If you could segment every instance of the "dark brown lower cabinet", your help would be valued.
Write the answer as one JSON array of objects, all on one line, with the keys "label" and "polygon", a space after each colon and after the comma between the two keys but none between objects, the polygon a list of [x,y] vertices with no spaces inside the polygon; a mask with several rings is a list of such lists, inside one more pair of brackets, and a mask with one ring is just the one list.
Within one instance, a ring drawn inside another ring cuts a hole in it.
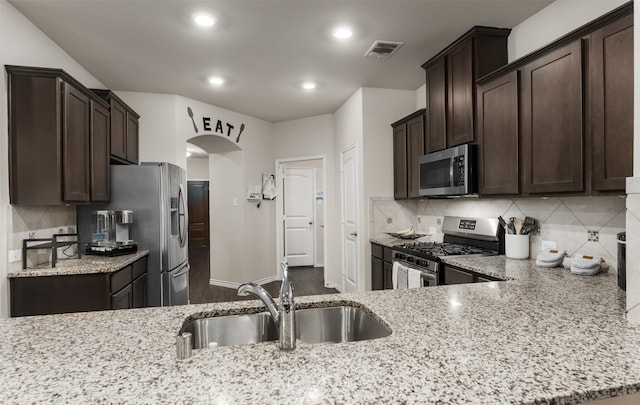
[{"label": "dark brown lower cabinet", "polygon": [[444,267],[444,284],[447,285],[461,284],[482,282],[497,281],[503,281],[501,280],[490,276],[484,275],[479,274],[472,271],[455,266],[447,264]]},{"label": "dark brown lower cabinet", "polygon": [[132,288],[131,283],[124,288],[116,293],[111,295],[111,309],[127,309],[132,308],[133,298]]},{"label": "dark brown lower cabinet", "polygon": [[41,315],[115,309],[122,309],[147,306],[147,286],[147,257],[143,257],[135,262],[113,273],[102,273],[10,278],[11,317],[20,316]]},{"label": "dark brown lower cabinet", "polygon": [[393,289],[392,280],[392,253],[391,248],[381,245],[375,243],[371,243],[371,250],[372,254],[371,261],[371,290]]}]

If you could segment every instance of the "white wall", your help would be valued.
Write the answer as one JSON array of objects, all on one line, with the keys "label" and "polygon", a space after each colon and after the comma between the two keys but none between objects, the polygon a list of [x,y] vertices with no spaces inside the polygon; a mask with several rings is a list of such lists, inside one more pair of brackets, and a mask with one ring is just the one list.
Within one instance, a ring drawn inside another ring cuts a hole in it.
[{"label": "white wall", "polygon": [[415,110],[420,110],[418,109],[426,108],[426,84],[424,84],[415,91],[416,95],[416,106]]},{"label": "white wall", "polygon": [[[103,84],[86,70],[37,28],[10,4],[5,0],[0,0],[0,65],[22,65],[57,68],[61,68],[78,80],[84,85],[91,88],[104,88]],[[0,164],[1,168],[0,173],[0,317],[7,317],[9,313],[9,304],[8,283],[6,278],[8,263],[7,252],[9,239],[13,239],[14,221],[14,214],[18,212],[9,205],[8,176],[8,131],[6,119],[7,115],[7,76],[3,68],[2,92],[0,94]],[[29,212],[36,215],[44,214],[48,208],[30,207]],[[16,223],[21,222],[22,218],[16,217]]]},{"label": "white wall", "polygon": [[[363,127],[363,89],[361,88],[354,93],[334,114],[334,130],[335,154],[334,169],[336,176],[335,198],[331,201],[336,207],[327,218],[327,226],[336,230],[328,239],[328,249],[338,254],[325,258],[333,271],[325,272],[327,281],[342,286],[343,282],[342,273],[342,220],[340,207],[342,195],[340,174],[341,170],[341,154],[348,147],[356,145],[359,156],[361,156]],[[362,177],[362,162],[360,158],[358,173]],[[358,256],[364,260],[364,248]],[[362,190],[359,190],[361,196],[362,196]]]},{"label": "white wall", "polygon": [[512,29],[508,42],[508,60],[511,62],[536,50],[606,13],[628,2],[628,0],[557,0]]},{"label": "white wall", "polygon": [[[416,100],[414,91],[367,88],[363,88],[363,130],[362,153],[361,196],[359,234],[364,235],[370,235],[370,223],[371,207],[369,203],[371,197],[385,195],[393,195],[393,144],[392,131],[390,124],[414,112]],[[371,261],[365,259],[360,265],[362,271],[365,290],[371,288]],[[360,247],[364,253],[360,257],[368,258],[371,254],[370,245],[367,238],[360,238]]]},{"label": "white wall", "polygon": [[187,176],[188,180],[209,180],[209,164],[208,157],[188,157],[187,160]]},{"label": "white wall", "polygon": [[175,107],[178,96],[167,94],[114,91],[121,99],[140,115],[139,124],[139,162],[148,162],[152,161],[167,162],[186,168],[186,144],[179,147],[176,143],[176,120]]},{"label": "white wall", "polygon": [[[325,187],[324,191],[324,199],[322,203],[326,210],[327,217],[332,218],[339,214],[339,204],[336,199],[335,190],[340,180],[336,178],[335,165],[334,138],[334,116],[330,114],[282,122],[274,124],[274,142],[273,146],[275,159],[292,159],[308,157],[324,156],[326,176],[324,180]],[[341,254],[333,250],[334,246],[330,244],[325,247],[323,244],[321,228],[317,227],[316,232],[317,239],[316,248],[325,252],[326,256],[317,256],[319,262],[323,263],[326,273],[336,274],[340,269],[334,269],[335,261],[329,262],[327,258]],[[324,230],[327,240],[340,237],[340,230],[323,218],[317,220],[323,222],[325,226]],[[277,237],[282,237],[279,232]]]}]

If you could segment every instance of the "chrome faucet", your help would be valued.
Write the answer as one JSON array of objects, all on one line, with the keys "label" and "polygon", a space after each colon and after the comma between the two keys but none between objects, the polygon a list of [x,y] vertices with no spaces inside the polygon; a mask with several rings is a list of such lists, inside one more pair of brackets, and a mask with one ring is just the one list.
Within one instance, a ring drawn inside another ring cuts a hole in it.
[{"label": "chrome faucet", "polygon": [[242,284],[238,289],[237,294],[240,296],[254,295],[262,300],[279,330],[279,348],[283,350],[294,350],[296,343],[295,310],[293,288],[288,276],[288,265],[285,257],[281,263],[283,277],[279,295],[280,299],[279,305],[276,304],[272,296],[261,286],[253,282]]}]

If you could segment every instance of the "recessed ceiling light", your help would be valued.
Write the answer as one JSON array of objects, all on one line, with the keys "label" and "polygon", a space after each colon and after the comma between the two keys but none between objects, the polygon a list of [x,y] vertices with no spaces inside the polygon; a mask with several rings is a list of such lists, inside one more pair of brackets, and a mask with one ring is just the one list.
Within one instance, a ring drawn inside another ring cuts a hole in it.
[{"label": "recessed ceiling light", "polygon": [[316,84],[315,82],[310,82],[310,81],[308,82],[303,82],[302,84],[302,88],[306,90],[311,90],[315,89],[317,85]]},{"label": "recessed ceiling light", "polygon": [[224,84],[225,81],[224,78],[223,78],[219,76],[213,76],[208,78],[208,80],[210,84],[218,86]]},{"label": "recessed ceiling light", "polygon": [[193,20],[199,25],[205,27],[210,27],[214,25],[217,21],[216,18],[208,14],[204,13],[194,13],[192,16]]},{"label": "recessed ceiling light", "polygon": [[338,39],[346,39],[350,38],[353,34],[352,30],[348,27],[337,27],[339,28],[335,28],[332,32],[332,36],[333,36]]}]

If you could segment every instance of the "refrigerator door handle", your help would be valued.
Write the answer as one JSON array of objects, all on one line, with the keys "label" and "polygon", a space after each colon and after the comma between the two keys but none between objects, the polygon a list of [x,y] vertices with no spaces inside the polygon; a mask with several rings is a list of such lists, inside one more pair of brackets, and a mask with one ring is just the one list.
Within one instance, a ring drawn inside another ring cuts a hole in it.
[{"label": "refrigerator door handle", "polygon": [[179,277],[183,275],[189,271],[190,269],[190,265],[187,264],[184,268],[183,270],[176,274],[171,274],[171,277],[174,279]]},{"label": "refrigerator door handle", "polygon": [[186,207],[186,203],[184,199],[184,194],[182,184],[179,186],[178,205],[178,225],[179,229],[178,230],[178,234],[180,245],[180,247],[184,247],[186,244],[187,216],[185,208]]}]

